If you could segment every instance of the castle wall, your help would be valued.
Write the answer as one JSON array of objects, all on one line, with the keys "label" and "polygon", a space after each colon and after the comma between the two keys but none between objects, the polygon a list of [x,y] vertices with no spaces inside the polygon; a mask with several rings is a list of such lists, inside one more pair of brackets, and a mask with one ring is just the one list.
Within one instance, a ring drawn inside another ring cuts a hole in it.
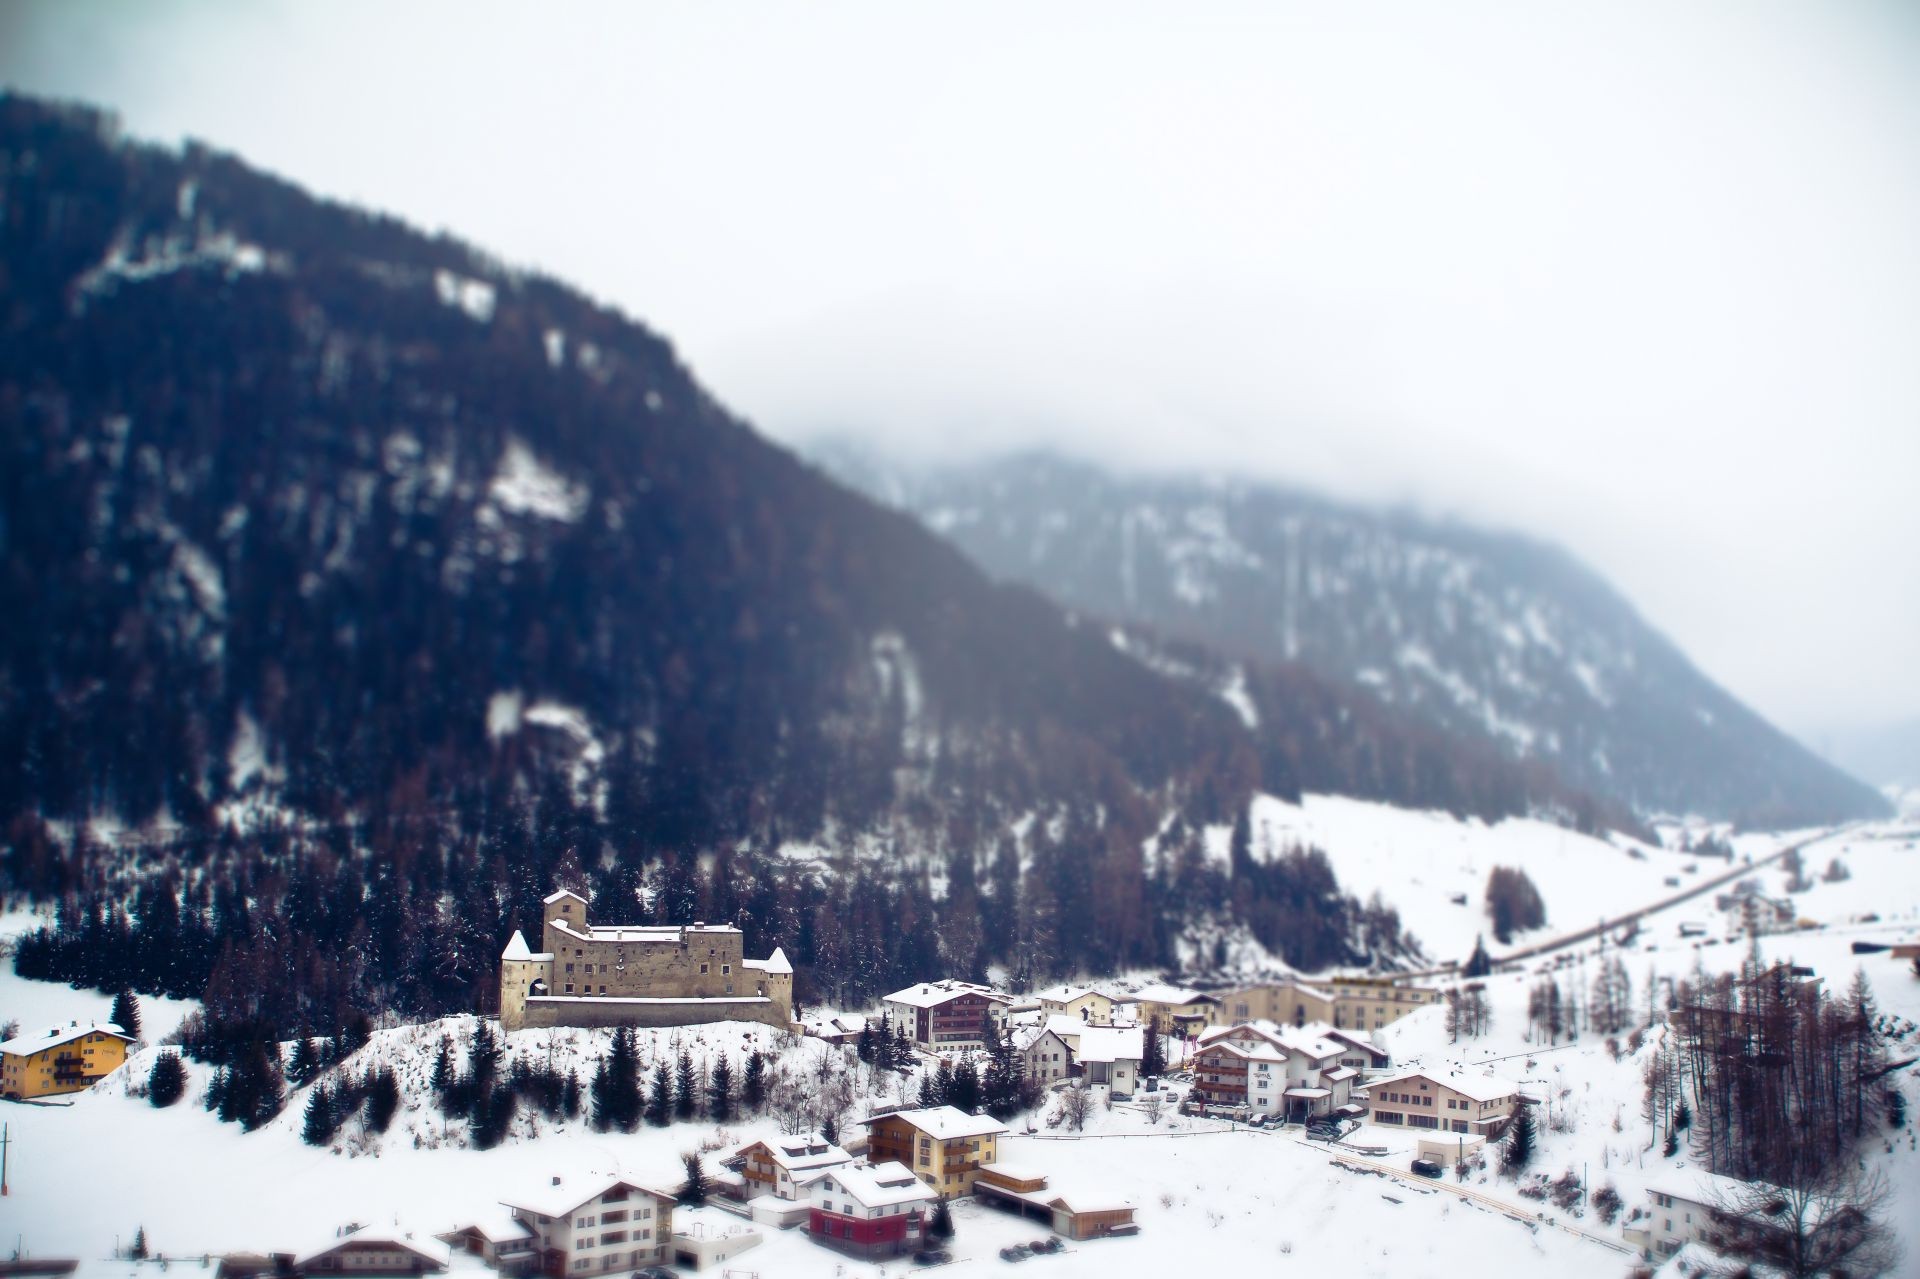
[{"label": "castle wall", "polygon": [[762,1023],[784,1031],[788,1026],[787,1010],[773,1000],[759,997],[704,1000],[608,1000],[537,996],[525,1000],[522,1025],[532,1028],[559,1027],[671,1027],[731,1020]]},{"label": "castle wall", "polygon": [[720,998],[756,993],[758,974],[749,974],[742,962],[742,936],[736,931],[680,930],[657,939],[620,940],[579,936],[550,924],[543,931],[543,949],[553,955],[549,994],[604,995],[612,997],[685,997]]}]

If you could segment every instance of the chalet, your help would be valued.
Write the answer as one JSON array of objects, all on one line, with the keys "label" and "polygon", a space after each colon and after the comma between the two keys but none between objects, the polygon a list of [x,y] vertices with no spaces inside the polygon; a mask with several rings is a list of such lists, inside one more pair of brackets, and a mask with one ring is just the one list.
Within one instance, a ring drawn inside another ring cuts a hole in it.
[{"label": "chalet", "polygon": [[886,996],[881,1003],[889,1033],[902,1034],[922,1051],[940,1053],[984,1048],[990,1028],[995,1037],[1005,1033],[1006,1015],[1014,1000],[1011,996],[974,983],[948,979],[918,984]]},{"label": "chalet", "polygon": [[112,1023],[91,1023],[84,1026],[74,1021],[65,1026],[20,1035],[0,1043],[0,1096],[15,1101],[85,1090],[124,1064],[132,1038]]},{"label": "chalet", "polygon": [[536,1270],[558,1279],[631,1270],[668,1261],[675,1196],[618,1176],[602,1175],[577,1182],[554,1177],[551,1184],[505,1203],[515,1217],[535,1235]]},{"label": "chalet", "polygon": [[1650,1218],[1644,1227],[1627,1229],[1628,1242],[1637,1244],[1649,1259],[1665,1260],[1691,1242],[1713,1247],[1717,1241],[1717,1204],[1736,1201],[1749,1185],[1737,1179],[1697,1170],[1692,1172],[1662,1173],[1648,1187]]},{"label": "chalet", "polygon": [[980,1165],[995,1162],[998,1138],[1008,1131],[1004,1125],[990,1117],[969,1115],[951,1105],[878,1114],[861,1121],[868,1129],[867,1159],[876,1164],[894,1160],[908,1167],[942,1198],[970,1195]]},{"label": "chalet", "polygon": [[539,1264],[538,1238],[532,1229],[503,1204],[485,1216],[436,1237],[456,1251],[476,1256],[493,1269],[505,1275],[519,1277],[533,1274]]},{"label": "chalet", "polygon": [[1036,998],[1039,1009],[1044,1014],[1073,1016],[1086,1024],[1097,1026],[1112,1026],[1114,1006],[1111,997],[1096,990],[1068,985],[1062,985],[1038,992]]},{"label": "chalet", "polygon": [[941,1197],[901,1162],[887,1160],[868,1165],[843,1165],[829,1170],[810,1184],[808,1192],[811,1205],[806,1229],[816,1241],[852,1255],[867,1258],[892,1256],[917,1250],[925,1239],[926,1205]]},{"label": "chalet", "polygon": [[411,1233],[374,1226],[357,1226],[338,1232],[332,1239],[304,1253],[275,1255],[276,1270],[304,1276],[348,1275],[361,1276],[415,1276],[445,1272],[450,1260],[447,1248],[436,1240],[415,1238]]},{"label": "chalet", "polygon": [[1069,1078],[1075,1073],[1074,1049],[1059,1031],[1055,1030],[1050,1019],[1044,1023],[1016,1028],[1010,1032],[1012,1044],[1019,1057],[1025,1077],[1045,1085]]},{"label": "chalet", "polygon": [[1165,1032],[1191,1040],[1215,1020],[1220,1002],[1215,996],[1201,991],[1158,983],[1150,983],[1131,992],[1128,998],[1115,997],[1117,1003],[1131,1003],[1134,1022],[1145,1027],[1160,1027]]},{"label": "chalet", "polygon": [[1525,1104],[1517,1084],[1488,1075],[1416,1071],[1376,1081],[1368,1085],[1372,1122],[1460,1133],[1477,1133],[1496,1141],[1519,1105]]},{"label": "chalet", "polygon": [[1204,1105],[1246,1109],[1251,1114],[1283,1117],[1293,1122],[1331,1115],[1357,1116],[1365,1110],[1352,1097],[1360,1069],[1343,1063],[1342,1056],[1356,1053],[1352,1044],[1320,1032],[1327,1028],[1282,1026],[1268,1021],[1213,1029],[1202,1036],[1193,1060],[1193,1097]]},{"label": "chalet", "polygon": [[762,1139],[747,1144],[722,1161],[724,1167],[738,1171],[744,1180],[745,1197],[750,1199],[765,1195],[788,1201],[807,1200],[807,1187],[828,1169],[854,1162],[852,1155],[817,1132]]},{"label": "chalet", "polygon": [[976,1198],[986,1204],[1044,1222],[1057,1234],[1078,1241],[1107,1236],[1137,1233],[1133,1204],[1125,1199],[1076,1191],[1069,1193],[1049,1189],[1047,1176],[1032,1170],[996,1163],[981,1167],[975,1185]]}]

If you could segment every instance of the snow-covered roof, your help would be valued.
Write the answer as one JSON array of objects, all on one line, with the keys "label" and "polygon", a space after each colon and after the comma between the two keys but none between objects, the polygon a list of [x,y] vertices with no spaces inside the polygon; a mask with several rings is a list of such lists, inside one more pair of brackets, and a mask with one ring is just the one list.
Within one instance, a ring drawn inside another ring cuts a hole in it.
[{"label": "snow-covered roof", "polygon": [[470,1231],[498,1247],[532,1240],[536,1237],[530,1227],[503,1205],[496,1205],[454,1230],[438,1236],[444,1242],[450,1242],[449,1236]]},{"label": "snow-covered roof", "polygon": [[1008,1131],[1004,1124],[986,1115],[969,1115],[953,1106],[938,1106],[927,1108],[891,1112],[861,1120],[861,1124],[873,1124],[886,1119],[899,1118],[917,1129],[942,1140],[1004,1133]]},{"label": "snow-covered roof", "polygon": [[1107,998],[1099,992],[1091,989],[1070,984],[1063,984],[1037,992],[1033,998],[1042,1001],[1065,1003],[1070,1003],[1078,999],[1091,995]]},{"label": "snow-covered roof", "polygon": [[295,1268],[307,1269],[318,1259],[341,1248],[358,1244],[368,1244],[411,1251],[424,1259],[437,1269],[444,1269],[449,1263],[451,1255],[447,1246],[430,1236],[417,1236],[412,1232],[389,1226],[366,1225],[340,1232],[319,1245],[303,1253],[295,1253]]},{"label": "snow-covered roof", "polygon": [[1098,1027],[1086,1027],[1081,1030],[1075,1054],[1080,1062],[1140,1061],[1144,1054],[1144,1031],[1139,1028],[1121,1029]]},{"label": "snow-covered roof", "polygon": [[840,1191],[869,1208],[932,1200],[937,1194],[897,1160],[875,1165],[850,1165],[837,1168],[812,1182],[816,1197]]},{"label": "snow-covered roof", "polygon": [[532,952],[522,932],[516,929],[501,956],[502,961],[550,961],[554,956],[550,953],[538,953]]},{"label": "snow-covered roof", "polygon": [[1446,1088],[1475,1101],[1488,1102],[1515,1096],[1519,1093],[1519,1084],[1488,1074],[1475,1075],[1449,1073],[1444,1075],[1425,1070],[1407,1072],[1390,1078],[1371,1081],[1368,1089],[1376,1090],[1412,1079],[1423,1079]]},{"label": "snow-covered roof", "polygon": [[853,1156],[837,1144],[830,1142],[818,1131],[794,1136],[780,1136],[754,1141],[740,1148],[740,1155],[757,1147],[764,1147],[769,1161],[791,1173],[852,1162]]},{"label": "snow-covered roof", "polygon": [[1711,1206],[1723,1201],[1736,1202],[1738,1196],[1752,1188],[1752,1184],[1735,1178],[1700,1170],[1679,1170],[1659,1173],[1647,1186],[1649,1193],[1663,1194],[1692,1203]]},{"label": "snow-covered roof", "polygon": [[564,899],[569,898],[580,901],[583,905],[587,905],[586,899],[579,894],[569,890],[562,889],[550,894],[543,899],[543,905],[552,905]]},{"label": "snow-covered roof", "polygon": [[66,1027],[55,1027],[19,1035],[0,1044],[0,1054],[19,1056],[30,1056],[74,1041],[97,1032],[132,1042],[132,1037],[126,1034],[117,1024],[88,1022],[84,1025],[72,1021]]},{"label": "snow-covered roof", "polygon": [[743,959],[741,964],[744,968],[762,971],[777,975],[792,975],[793,969],[782,948],[777,948],[766,960]]},{"label": "snow-covered roof", "polygon": [[952,979],[944,979],[910,986],[885,997],[884,1002],[928,1009],[964,995],[978,995],[1000,1003],[1013,1003],[1013,997],[984,985]]},{"label": "snow-covered roof", "polygon": [[674,925],[652,926],[590,925],[584,932],[563,920],[554,920],[550,926],[560,933],[583,941],[602,942],[659,944],[678,944],[684,934],[716,935],[721,934],[737,934],[741,930],[731,925],[698,923],[684,926]]},{"label": "snow-covered roof", "polygon": [[1297,1086],[1287,1088],[1284,1092],[1285,1096],[1291,1098],[1314,1100],[1325,1098],[1331,1096],[1331,1091],[1324,1088]]},{"label": "snow-covered roof", "polygon": [[1339,1043],[1320,1034],[1322,1027],[1315,1025],[1304,1027],[1284,1026],[1270,1021],[1260,1020],[1240,1023],[1230,1027],[1213,1028],[1202,1033],[1199,1042],[1203,1047],[1236,1040],[1245,1042],[1251,1035],[1286,1052],[1296,1053],[1317,1061],[1339,1054],[1343,1049]]},{"label": "snow-covered roof", "polygon": [[627,1177],[601,1174],[580,1179],[556,1178],[549,1184],[503,1201],[507,1206],[547,1217],[563,1217],[582,1205],[621,1185],[663,1200],[672,1201],[675,1195],[646,1186]]},{"label": "snow-covered roof", "polygon": [[1215,996],[1197,990],[1155,982],[1142,985],[1135,990],[1132,997],[1137,1001],[1173,1005],[1182,1005],[1200,1002],[1219,1002]]}]

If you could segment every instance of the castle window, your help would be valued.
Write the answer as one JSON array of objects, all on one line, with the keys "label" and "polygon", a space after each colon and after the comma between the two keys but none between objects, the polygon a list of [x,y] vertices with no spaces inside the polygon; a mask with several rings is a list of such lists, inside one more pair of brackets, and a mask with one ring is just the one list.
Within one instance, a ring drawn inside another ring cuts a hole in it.
[{"label": "castle window", "polygon": [[702,975],[709,973],[709,963],[701,963],[699,970]]},{"label": "castle window", "polygon": [[571,982],[564,985],[564,993],[569,994],[574,993],[574,986]]},{"label": "castle window", "polygon": [[722,974],[731,974],[731,964],[722,964]]}]

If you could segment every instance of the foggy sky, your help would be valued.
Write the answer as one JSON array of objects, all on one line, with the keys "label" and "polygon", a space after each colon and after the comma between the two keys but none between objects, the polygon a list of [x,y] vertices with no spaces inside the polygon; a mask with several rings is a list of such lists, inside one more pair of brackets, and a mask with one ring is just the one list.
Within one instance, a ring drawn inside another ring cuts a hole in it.
[{"label": "foggy sky", "polygon": [[0,82],[115,107],[136,137],[199,137],[327,195],[384,209],[567,279],[667,334],[718,397],[778,438],[861,431],[933,457],[1046,444],[1125,466],[1260,474],[1372,502],[1400,501],[1558,540],[1596,567],[1720,682],[1817,746],[1822,727],[1920,716],[1920,9],[1899,3],[1311,4],[587,4],[510,8],[465,3],[23,4],[0,0]]}]

